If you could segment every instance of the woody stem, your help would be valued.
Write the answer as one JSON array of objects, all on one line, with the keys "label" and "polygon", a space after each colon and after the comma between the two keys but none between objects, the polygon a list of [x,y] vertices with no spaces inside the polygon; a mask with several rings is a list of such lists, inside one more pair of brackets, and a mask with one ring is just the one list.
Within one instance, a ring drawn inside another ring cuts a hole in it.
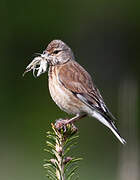
[{"label": "woody stem", "polygon": [[59,169],[60,170],[56,169],[56,175],[58,179],[59,180],[65,180],[64,173],[64,168],[63,157],[64,153],[63,146],[63,138],[61,134],[59,132],[58,136],[59,134],[59,143],[57,139],[56,141],[56,156],[58,160],[58,165]]}]

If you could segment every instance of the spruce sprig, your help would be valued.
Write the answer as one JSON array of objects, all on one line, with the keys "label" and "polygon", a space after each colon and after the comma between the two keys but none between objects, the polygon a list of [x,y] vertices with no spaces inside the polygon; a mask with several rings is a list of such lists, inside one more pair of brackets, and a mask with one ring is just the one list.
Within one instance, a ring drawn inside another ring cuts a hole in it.
[{"label": "spruce sprig", "polygon": [[78,176],[76,175],[76,171],[78,168],[78,162],[83,159],[82,158],[78,158],[67,156],[71,153],[73,146],[75,146],[77,144],[77,140],[79,136],[77,134],[78,129],[76,128],[74,124],[70,124],[64,125],[65,124],[58,125],[60,121],[60,120],[54,125],[55,124],[51,124],[52,130],[52,132],[48,131],[47,134],[47,139],[46,143],[47,145],[47,149],[44,150],[50,154],[51,154],[52,158],[52,159],[46,161],[44,165],[44,166],[47,170],[47,177],[51,180],[74,180],[78,179]]}]

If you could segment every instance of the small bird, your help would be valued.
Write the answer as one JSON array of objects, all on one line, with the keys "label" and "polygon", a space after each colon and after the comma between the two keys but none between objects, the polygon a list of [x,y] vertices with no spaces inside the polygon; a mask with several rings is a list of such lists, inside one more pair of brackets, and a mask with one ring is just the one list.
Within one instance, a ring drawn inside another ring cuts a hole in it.
[{"label": "small bird", "polygon": [[120,134],[115,126],[113,121],[114,117],[113,116],[108,109],[99,91],[93,82],[91,77],[87,71],[79,64],[75,60],[74,55],[71,49],[67,44],[60,40],[52,40],[45,50],[41,55],[41,58],[45,59],[49,65],[49,73],[48,71],[49,79],[49,89],[51,96],[54,101],[61,109],[69,114],[74,114],[75,116],[69,120],[65,120],[65,123],[72,123],[88,115],[94,117],[110,129],[123,145],[127,142],[120,136]]}]

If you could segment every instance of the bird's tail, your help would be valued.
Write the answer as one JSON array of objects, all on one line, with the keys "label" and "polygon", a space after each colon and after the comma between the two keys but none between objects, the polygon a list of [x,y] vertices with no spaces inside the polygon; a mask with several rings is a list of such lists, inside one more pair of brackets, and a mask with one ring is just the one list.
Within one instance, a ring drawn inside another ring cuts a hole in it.
[{"label": "bird's tail", "polygon": [[94,111],[93,115],[92,116],[99,120],[99,121],[109,128],[113,133],[119,140],[122,144],[126,144],[126,142],[120,135],[120,134],[114,124],[111,120],[108,121],[107,119],[97,112]]}]

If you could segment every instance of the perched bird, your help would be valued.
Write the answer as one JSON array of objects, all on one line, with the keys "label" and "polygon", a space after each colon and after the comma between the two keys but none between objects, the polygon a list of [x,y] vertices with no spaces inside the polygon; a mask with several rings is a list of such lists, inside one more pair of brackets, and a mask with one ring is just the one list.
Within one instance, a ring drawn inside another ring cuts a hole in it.
[{"label": "perched bird", "polygon": [[70,119],[65,121],[66,124],[71,123],[84,117],[87,115],[94,117],[110,129],[114,134],[118,138],[122,144],[125,144],[126,142],[120,135],[112,120],[114,118],[108,109],[99,91],[93,82],[91,77],[87,71],[79,64],[75,60],[73,53],[70,47],[61,40],[52,40],[41,56],[41,58],[45,59],[49,65],[49,88],[51,96],[55,103],[64,111],[70,114],[76,115]]}]

